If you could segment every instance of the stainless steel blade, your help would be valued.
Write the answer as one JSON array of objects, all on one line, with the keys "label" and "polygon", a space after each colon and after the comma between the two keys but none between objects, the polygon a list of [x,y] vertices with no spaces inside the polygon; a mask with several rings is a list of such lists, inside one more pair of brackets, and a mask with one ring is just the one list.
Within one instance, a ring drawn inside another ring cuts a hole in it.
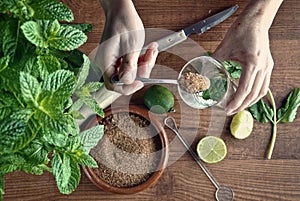
[{"label": "stainless steel blade", "polygon": [[236,5],[223,11],[205,19],[188,27],[184,29],[183,30],[186,36],[188,36],[191,34],[201,34],[213,27],[222,22],[229,17],[238,9],[238,5]]}]

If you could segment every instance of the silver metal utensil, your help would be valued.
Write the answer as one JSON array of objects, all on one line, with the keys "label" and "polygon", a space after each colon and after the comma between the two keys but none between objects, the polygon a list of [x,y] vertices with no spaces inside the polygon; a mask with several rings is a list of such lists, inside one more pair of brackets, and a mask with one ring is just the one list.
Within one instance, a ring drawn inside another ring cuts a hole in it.
[{"label": "silver metal utensil", "polygon": [[234,198],[234,194],[233,190],[229,187],[220,185],[209,171],[201,160],[191,148],[185,139],[179,131],[176,124],[175,119],[172,117],[166,117],[164,120],[164,124],[169,128],[175,133],[186,148],[190,153],[195,160],[206,175],[212,183],[216,188],[215,196],[217,201],[232,201]]},{"label": "silver metal utensil", "polygon": [[[170,79],[156,79],[148,78],[136,77],[135,81],[136,80],[143,82],[145,84],[174,84],[179,85],[178,80]],[[120,86],[124,85],[124,83],[119,81],[117,75],[113,75],[111,78],[111,83],[116,84],[114,85]]]}]

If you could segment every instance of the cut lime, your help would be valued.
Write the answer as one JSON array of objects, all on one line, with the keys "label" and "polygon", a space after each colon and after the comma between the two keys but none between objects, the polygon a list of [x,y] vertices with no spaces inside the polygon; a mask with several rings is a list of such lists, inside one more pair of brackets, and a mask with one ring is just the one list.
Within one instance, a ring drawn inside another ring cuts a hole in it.
[{"label": "cut lime", "polygon": [[253,129],[253,118],[250,112],[245,110],[243,110],[234,115],[231,122],[230,127],[231,134],[236,138],[239,139],[244,139],[248,137],[251,133]]},{"label": "cut lime", "polygon": [[219,162],[224,159],[227,153],[227,148],[225,143],[221,138],[214,136],[206,136],[200,140],[197,146],[197,153],[201,160],[202,160],[207,163],[215,163]]}]

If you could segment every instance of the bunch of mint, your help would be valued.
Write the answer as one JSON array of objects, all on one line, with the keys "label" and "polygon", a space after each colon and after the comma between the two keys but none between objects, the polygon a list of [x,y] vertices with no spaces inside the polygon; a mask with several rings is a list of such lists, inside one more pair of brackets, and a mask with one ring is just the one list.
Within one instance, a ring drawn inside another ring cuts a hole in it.
[{"label": "bunch of mint", "polygon": [[90,66],[89,58],[76,49],[87,41],[87,37],[84,32],[91,30],[91,25],[83,24],[66,24],[74,19],[72,11],[62,3],[55,0],[0,0],[0,7],[0,133],[0,201],[4,192],[4,175],[17,170],[39,175],[46,171],[53,172],[59,191],[64,194],[68,194],[74,191],[79,184],[80,176],[80,170],[79,165],[97,167],[97,163],[89,154],[90,149],[95,146],[103,134],[103,126],[99,125],[82,132],[75,118],[83,118],[79,111],[84,104],[90,107],[97,115],[104,116],[103,111],[92,97],[91,93],[97,91],[102,85],[98,82],[86,82]]}]

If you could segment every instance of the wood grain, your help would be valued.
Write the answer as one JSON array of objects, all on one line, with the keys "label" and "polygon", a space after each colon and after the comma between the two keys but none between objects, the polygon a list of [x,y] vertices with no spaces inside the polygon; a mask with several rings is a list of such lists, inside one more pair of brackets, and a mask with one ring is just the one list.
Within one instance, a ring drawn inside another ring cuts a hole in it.
[{"label": "wood grain", "polygon": [[[176,100],[175,105],[176,112],[169,114],[175,117],[181,131],[194,148],[200,138],[206,135],[218,135],[224,139],[228,148],[228,154],[225,160],[218,164],[208,165],[209,169],[220,183],[232,187],[235,192],[235,200],[248,201],[300,201],[300,137],[299,133],[300,123],[300,109],[297,113],[298,118],[292,123],[279,124],[277,140],[272,160],[265,160],[265,153],[270,140],[272,125],[255,122],[253,134],[245,140],[237,140],[230,136],[229,129],[230,117],[226,117],[222,112],[210,109],[201,111],[191,109],[182,102],[174,86],[167,86],[174,92]],[[5,176],[5,192],[4,201],[31,201],[38,200],[57,201],[61,200],[92,201],[100,200],[145,201],[165,201],[194,200],[207,201],[214,200],[214,187],[205,176],[171,131],[167,130],[171,146],[169,165],[156,185],[149,189],[135,195],[119,195],[106,193],[99,190],[83,175],[78,189],[70,195],[61,195],[57,189],[53,176],[47,172],[41,176],[33,176],[19,171]],[[190,37],[195,43],[203,47],[204,51],[214,51],[224,36],[229,27],[246,5],[249,0],[210,0],[206,1],[190,0],[135,0],[134,2],[146,28],[157,28],[175,31],[192,24],[210,15],[233,5],[237,3],[241,7],[232,17],[202,35],[194,35]],[[269,32],[270,38],[270,45],[275,63],[270,86],[276,100],[278,107],[283,104],[290,90],[300,85],[300,0],[285,0],[280,9]],[[74,12],[76,23],[90,23],[94,25],[93,31],[88,34],[89,38],[87,43],[80,48],[88,55],[99,43],[105,22],[105,18],[97,0],[63,0]],[[200,54],[199,52],[188,52],[188,47],[181,44],[186,60],[169,52],[162,52],[157,59],[157,66],[153,69],[152,77],[175,78],[188,57]],[[145,88],[138,93],[128,97],[123,97],[116,101],[113,105],[125,105],[129,103],[143,106],[142,98]],[[163,119],[163,115],[158,118]]]}]

